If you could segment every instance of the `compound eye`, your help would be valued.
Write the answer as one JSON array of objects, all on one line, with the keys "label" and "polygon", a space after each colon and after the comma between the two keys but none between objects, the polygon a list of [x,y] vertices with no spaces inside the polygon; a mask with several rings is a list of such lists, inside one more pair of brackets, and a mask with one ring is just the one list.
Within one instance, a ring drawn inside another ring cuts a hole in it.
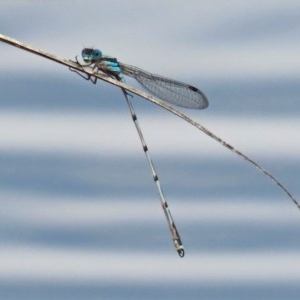
[{"label": "compound eye", "polygon": [[97,58],[102,57],[102,52],[100,50],[96,49],[95,51],[94,49],[94,56],[99,57]]}]

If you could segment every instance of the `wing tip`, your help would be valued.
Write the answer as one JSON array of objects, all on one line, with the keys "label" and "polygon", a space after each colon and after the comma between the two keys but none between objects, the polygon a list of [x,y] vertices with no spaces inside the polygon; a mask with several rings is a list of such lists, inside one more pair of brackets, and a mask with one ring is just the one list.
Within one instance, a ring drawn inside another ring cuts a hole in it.
[{"label": "wing tip", "polygon": [[209,102],[206,96],[202,91],[197,88],[193,86],[189,85],[189,89],[193,91],[194,92],[198,93],[201,97],[201,100],[198,107],[200,109],[204,109],[208,107],[209,106]]}]

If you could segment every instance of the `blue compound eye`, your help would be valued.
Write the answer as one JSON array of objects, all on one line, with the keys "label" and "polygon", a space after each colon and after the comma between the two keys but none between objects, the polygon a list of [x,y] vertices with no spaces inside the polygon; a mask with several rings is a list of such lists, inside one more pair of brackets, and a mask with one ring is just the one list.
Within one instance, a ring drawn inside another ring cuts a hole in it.
[{"label": "blue compound eye", "polygon": [[92,57],[93,49],[91,49],[85,48],[84,50],[83,48],[81,55],[82,53],[82,57],[85,62],[87,62],[91,61]]},{"label": "blue compound eye", "polygon": [[96,49],[93,51],[93,53],[94,57],[99,58],[103,57],[102,56],[102,52],[100,50]]}]

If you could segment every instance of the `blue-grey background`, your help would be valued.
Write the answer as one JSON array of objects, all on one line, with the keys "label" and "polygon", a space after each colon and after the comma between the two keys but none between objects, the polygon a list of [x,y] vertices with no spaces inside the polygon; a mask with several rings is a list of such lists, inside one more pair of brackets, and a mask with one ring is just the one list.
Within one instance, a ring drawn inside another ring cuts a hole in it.
[{"label": "blue-grey background", "polygon": [[[59,65],[5,44],[0,43],[0,298],[8,300],[63,299],[265,299],[299,299],[300,261],[300,217],[296,206],[267,178],[250,165],[183,121],[135,96],[134,104],[169,204],[186,249],[186,258],[180,259],[174,250],[148,166],[121,92],[117,88],[101,82],[95,86]],[[299,164],[300,63],[299,59],[300,1],[236,1],[102,1],[0,1],[0,32],[36,47],[72,60],[86,46],[100,48],[104,53],[116,56],[120,61],[195,85],[205,92],[211,103],[205,111],[183,111],[265,167],[281,181],[296,197],[300,199]]]}]

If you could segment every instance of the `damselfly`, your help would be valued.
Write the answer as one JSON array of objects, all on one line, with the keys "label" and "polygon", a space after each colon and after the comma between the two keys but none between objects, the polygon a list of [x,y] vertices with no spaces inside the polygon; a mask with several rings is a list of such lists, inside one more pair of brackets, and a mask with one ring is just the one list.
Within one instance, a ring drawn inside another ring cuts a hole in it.
[{"label": "damselfly", "polygon": [[[139,68],[118,62],[116,58],[102,55],[101,51],[97,49],[86,48],[82,50],[82,57],[85,63],[81,65],[76,56],[76,63],[81,67],[83,72],[85,72],[85,67],[90,67],[96,75],[100,71],[120,81],[124,82],[124,75],[130,76],[136,80],[149,92],[160,99],[172,104],[186,108],[199,109],[205,109],[208,105],[208,100],[204,93],[198,89],[190,85],[164,77],[150,73]],[[166,217],[176,250],[182,258],[184,255],[184,248],[182,242],[166,201],[153,163],[150,157],[147,145],[144,138],[138,122],[137,117],[130,99],[131,96],[126,90],[122,88],[123,93],[125,97],[134,123],[151,169],[154,181],[156,184],[162,206]],[[261,166],[238,150],[215,135],[204,127],[197,123],[196,127],[231,151],[240,156],[253,165],[260,171],[270,178],[276,185],[284,191],[287,195],[296,205],[300,209],[299,203],[292,195],[274,176]],[[90,80],[95,84],[98,78],[91,75],[84,76],[77,71],[70,68],[70,70],[77,73],[86,80]],[[188,120],[184,115],[178,115],[183,119]],[[192,125],[196,125],[190,121]]]},{"label": "damselfly", "polygon": [[[92,49],[86,48],[82,50],[82,57],[86,64],[81,66],[90,66],[97,72],[101,71],[106,74],[115,78],[120,81],[124,81],[123,74],[131,77],[135,79],[149,92],[153,95],[169,103],[188,108],[199,109],[205,109],[208,105],[208,101],[204,93],[195,87],[181,82],[147,72],[139,68],[118,62],[117,59],[109,56],[103,56],[101,51],[97,49]],[[131,95],[129,94],[123,89],[123,92],[125,97],[134,123],[147,159],[151,169],[152,175],[158,191],[162,207],[166,217],[175,247],[179,255],[182,257],[184,256],[184,248],[181,239],[170,211],[162,189],[160,183],[157,172],[151,159],[147,145],[138,122],[137,116],[130,100]],[[85,77],[77,72],[82,77],[95,83],[97,82],[97,78],[92,78],[91,76]],[[77,64],[79,63],[76,57]]]}]

